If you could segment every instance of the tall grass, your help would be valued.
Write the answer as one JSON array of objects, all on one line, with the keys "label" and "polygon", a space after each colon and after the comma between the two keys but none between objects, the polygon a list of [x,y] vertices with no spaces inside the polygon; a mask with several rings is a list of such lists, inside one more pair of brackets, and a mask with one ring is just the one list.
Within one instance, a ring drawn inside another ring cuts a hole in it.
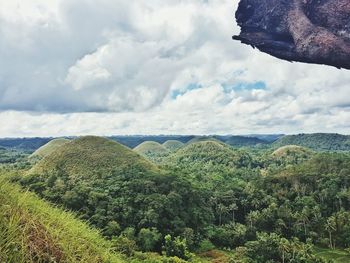
[{"label": "tall grass", "polygon": [[4,179],[0,179],[0,262],[12,263],[41,262],[56,262],[113,263],[123,262],[120,256],[114,253],[109,242],[102,238],[98,231],[90,228],[83,222],[76,219],[74,214],[64,211],[51,205],[40,199],[34,194],[27,192],[23,192],[20,188],[9,183]]}]

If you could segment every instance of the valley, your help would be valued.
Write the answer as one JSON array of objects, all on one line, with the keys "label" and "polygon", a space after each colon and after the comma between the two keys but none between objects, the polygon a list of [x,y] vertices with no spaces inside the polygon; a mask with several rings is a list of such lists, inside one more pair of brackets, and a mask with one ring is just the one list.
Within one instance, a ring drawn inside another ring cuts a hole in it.
[{"label": "valley", "polygon": [[168,262],[225,262],[230,263],[303,262],[350,262],[350,151],[349,136],[336,134],[301,134],[297,135],[278,136],[273,140],[249,136],[118,136],[109,137],[87,136],[62,138],[0,139],[0,262]]}]

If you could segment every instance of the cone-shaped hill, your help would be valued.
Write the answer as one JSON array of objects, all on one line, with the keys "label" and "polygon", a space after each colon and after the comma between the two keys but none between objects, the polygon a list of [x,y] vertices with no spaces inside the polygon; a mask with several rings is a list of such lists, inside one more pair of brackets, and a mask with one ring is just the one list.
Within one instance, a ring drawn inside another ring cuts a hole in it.
[{"label": "cone-shaped hill", "polygon": [[307,148],[295,145],[287,145],[277,149],[271,154],[271,158],[273,163],[277,163],[281,165],[296,164],[304,161],[309,159],[314,155],[313,151]]},{"label": "cone-shaped hill", "polygon": [[46,144],[41,147],[34,152],[30,157],[31,158],[37,157],[38,158],[42,158],[50,154],[58,148],[67,143],[71,141],[70,140],[63,138],[58,138],[50,141]]},{"label": "cone-shaped hill", "polygon": [[272,154],[272,156],[277,157],[284,157],[290,155],[309,155],[313,152],[310,149],[303,147],[295,145],[286,145],[275,150]]},{"label": "cone-shaped hill", "polygon": [[165,154],[169,151],[164,146],[157,142],[151,141],[146,141],[134,148],[134,151],[142,155],[157,154]]},{"label": "cone-shaped hill", "polygon": [[187,142],[187,144],[190,144],[200,142],[208,142],[206,141],[215,142],[222,143],[221,141],[213,137],[207,136],[197,136]]},{"label": "cone-shaped hill", "polygon": [[231,148],[226,144],[214,141],[200,141],[198,142],[191,143],[180,149],[173,154],[168,157],[166,161],[169,165],[174,165],[179,166],[185,168],[196,167],[200,170],[204,170],[206,167],[221,166],[230,167],[228,168],[246,167],[250,166],[252,160],[250,155],[247,152],[239,150],[235,150]]},{"label": "cone-shaped hill", "polygon": [[64,147],[59,147],[36,164],[29,172],[31,174],[51,174],[57,172],[62,172],[70,177],[76,177],[81,176],[88,177],[102,175],[108,175],[114,172],[122,171],[131,167],[141,171],[157,170],[156,166],[151,163],[130,149],[114,141],[100,137],[90,136],[85,137],[82,137],[65,144]]},{"label": "cone-shaped hill", "polygon": [[169,140],[165,142],[164,141],[163,145],[165,148],[171,151],[175,151],[182,147],[183,147],[184,143],[181,142],[177,140]]},{"label": "cone-shaped hill", "polygon": [[[37,163],[20,182],[24,186],[34,191],[44,198],[72,210],[78,211],[81,217],[102,230],[106,236],[111,237],[119,234],[121,230],[131,227],[138,231],[142,228],[155,227],[164,235],[170,231],[180,235],[178,224],[186,225],[193,229],[199,227],[205,223],[205,205],[198,196],[200,193],[193,190],[191,184],[179,174],[161,169],[134,151],[114,141],[99,137],[88,136],[76,139],[60,147]],[[195,211],[204,211],[194,219]],[[109,227],[113,222],[119,227]]]}]

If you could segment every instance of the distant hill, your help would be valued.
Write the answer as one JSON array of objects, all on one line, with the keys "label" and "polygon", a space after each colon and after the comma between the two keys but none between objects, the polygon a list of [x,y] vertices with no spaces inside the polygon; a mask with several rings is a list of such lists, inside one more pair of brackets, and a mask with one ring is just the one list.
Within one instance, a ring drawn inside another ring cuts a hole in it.
[{"label": "distant hill", "polygon": [[248,137],[254,137],[270,143],[275,141],[284,136],[286,135],[282,134],[251,134],[249,135],[245,135]]},{"label": "distant hill", "polygon": [[81,137],[65,144],[65,147],[59,147],[44,158],[30,170],[31,175],[35,173],[42,174],[63,171],[69,176],[83,176],[92,179],[99,174],[110,174],[114,171],[124,169],[128,169],[132,167],[142,170],[155,169],[155,166],[130,149],[116,142],[101,137],[89,136]]},{"label": "distant hill", "polygon": [[33,152],[53,139],[51,138],[41,138],[37,137],[39,138],[6,138],[0,139],[0,146],[8,148],[12,148],[22,150],[31,153]]},{"label": "distant hill", "polygon": [[268,144],[268,142],[264,140],[255,137],[241,136],[214,136],[214,138],[216,138],[221,141],[229,145],[236,147],[245,147],[261,145]]},{"label": "distant hill", "polygon": [[50,141],[46,144],[41,147],[34,152],[30,157],[35,157],[42,158],[50,154],[58,148],[67,143],[71,141],[70,140],[63,138],[57,138],[59,139],[54,139]]},{"label": "distant hill", "polygon": [[148,141],[141,143],[141,144],[134,148],[134,151],[142,155],[148,156],[146,155],[160,155],[165,154],[169,152],[167,148],[166,148],[161,144],[157,142],[149,141]]},{"label": "distant hill", "polygon": [[279,148],[272,153],[272,156],[279,157],[281,157],[293,154],[309,154],[311,151],[308,149],[307,148],[295,145],[287,145]]},{"label": "distant hill", "polygon": [[169,140],[165,142],[164,141],[163,146],[170,151],[175,151],[179,149],[184,146],[184,143],[181,142],[177,140]]},{"label": "distant hill", "polygon": [[175,135],[152,135],[154,136],[148,135],[131,135],[129,136],[115,136],[107,137],[110,139],[118,142],[130,148],[134,148],[142,143],[146,141],[152,141],[157,142],[161,144],[169,140],[176,140],[185,143],[195,137],[195,136],[191,135],[187,136]]},{"label": "distant hill", "polygon": [[200,174],[221,171],[228,169],[233,169],[243,167],[249,167],[252,161],[251,157],[247,152],[233,149],[223,143],[209,140],[210,141],[202,141],[191,143],[180,149],[168,157],[165,161],[168,165],[178,167],[182,169]]},{"label": "distant hill", "polygon": [[309,159],[314,156],[315,152],[305,147],[294,145],[287,145],[279,148],[274,151],[271,155],[271,159],[273,164],[282,166],[283,167],[288,165],[292,165],[300,163],[305,161]]},{"label": "distant hill", "polygon": [[112,243],[102,238],[99,232],[91,228],[85,223],[79,220],[72,214],[55,207],[40,199],[34,194],[29,192],[20,190],[18,186],[13,185],[0,178],[0,256],[1,262],[67,262],[88,263],[105,262],[116,263],[125,262],[121,256],[112,252]]},{"label": "distant hill", "polygon": [[186,143],[189,144],[200,142],[209,142],[207,141],[216,142],[222,143],[224,142],[212,136],[197,136],[193,138]]},{"label": "distant hill", "polygon": [[[198,199],[192,197],[201,194],[193,190],[191,185],[186,179],[175,173],[161,169],[134,151],[114,141],[99,137],[88,136],[79,138],[67,143],[39,161],[20,181],[22,185],[34,191],[49,201],[63,205],[67,208],[78,211],[81,217],[102,230],[106,229],[112,221],[116,221],[122,230],[131,226],[138,232],[141,228],[156,227],[163,236],[170,232],[180,235],[182,230],[177,227],[180,223],[194,229],[207,223],[206,218],[203,222],[205,208],[205,204]],[[113,231],[103,231],[105,235],[109,237],[115,235]],[[197,211],[203,211],[203,214],[195,218],[192,216]]]},{"label": "distant hill", "polygon": [[276,148],[288,145],[296,145],[306,147],[316,151],[350,151],[350,135],[345,135],[326,133],[316,133],[314,134],[308,134],[288,135],[281,138],[272,144]]}]

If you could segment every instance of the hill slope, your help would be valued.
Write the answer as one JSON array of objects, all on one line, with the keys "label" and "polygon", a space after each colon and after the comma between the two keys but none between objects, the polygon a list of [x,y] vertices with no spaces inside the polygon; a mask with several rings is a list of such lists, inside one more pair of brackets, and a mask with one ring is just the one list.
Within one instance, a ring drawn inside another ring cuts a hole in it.
[{"label": "hill slope", "polygon": [[[191,184],[177,174],[162,170],[132,150],[113,141],[104,138],[88,136],[80,138],[66,144],[44,158],[36,164],[20,182],[24,186],[53,202],[61,204],[68,208],[79,212],[83,219],[87,219],[94,225],[103,230],[108,229],[110,222],[116,222],[119,226],[116,230],[103,232],[106,236],[111,237],[130,226],[139,232],[142,228],[155,227],[164,235],[172,231],[179,235],[182,230],[178,227],[179,223],[196,229],[205,223],[205,206],[197,197],[200,193],[191,188]],[[202,215],[197,217],[192,216],[195,210],[203,211]],[[168,207],[172,207],[171,212]]]},{"label": "hill slope", "polygon": [[164,161],[167,165],[177,167],[190,172],[197,174],[207,175],[213,172],[223,172],[227,170],[231,170],[242,167],[248,167],[251,165],[252,159],[250,155],[244,151],[236,150],[232,149],[223,143],[214,141],[202,141],[189,144],[172,154]]},{"label": "hill slope", "polygon": [[170,151],[174,151],[182,147],[183,147],[184,143],[180,142],[182,141],[174,140],[169,140],[165,142],[162,145],[167,149]]},{"label": "hill slope", "polygon": [[50,138],[41,138],[37,137],[39,138],[4,138],[0,139],[0,146],[8,148],[10,148],[22,150],[27,152],[30,153],[34,152],[36,150],[50,141]]},{"label": "hill slope", "polygon": [[211,136],[197,136],[187,142],[186,144],[190,144],[200,142],[208,142],[208,141],[212,142],[223,143],[222,141],[218,139]]},{"label": "hill slope", "polygon": [[76,177],[81,176],[93,179],[95,176],[104,174],[105,175],[113,172],[131,168],[143,170],[156,170],[155,166],[139,155],[128,148],[116,142],[101,137],[85,136],[74,140],[68,143],[63,147],[57,149],[43,159],[28,172],[31,174],[38,174],[53,173],[63,171],[70,177]]},{"label": "hill slope", "polygon": [[8,183],[1,179],[0,180],[0,261],[9,263],[28,262],[82,262],[86,263],[107,262],[115,263],[119,262],[123,262],[118,255],[111,253],[112,249],[112,244],[101,237],[97,230],[93,230],[81,221],[77,220],[73,214],[66,212],[54,207],[43,201],[33,194],[28,192],[22,192],[19,188]]},{"label": "hill slope", "polygon": [[49,142],[38,149],[29,157],[35,157],[42,158],[48,155],[54,151],[59,147],[69,142],[70,142],[70,140],[63,138],[57,138],[59,139],[54,139]]},{"label": "hill slope", "polygon": [[134,148],[134,151],[142,155],[155,154],[164,154],[168,152],[168,149],[166,148],[161,144],[157,142],[151,141],[147,141],[142,143],[141,144]]},{"label": "hill slope", "polygon": [[314,134],[310,134],[288,135],[283,137],[273,143],[273,147],[280,147],[288,145],[296,145],[306,147],[316,151],[350,151],[350,136],[348,135],[335,134],[325,133],[316,133]]},{"label": "hill slope", "polygon": [[227,144],[236,147],[244,147],[255,146],[265,144],[269,143],[268,142],[261,139],[255,137],[241,136],[214,136],[214,138],[216,138],[221,141],[222,141]]}]

